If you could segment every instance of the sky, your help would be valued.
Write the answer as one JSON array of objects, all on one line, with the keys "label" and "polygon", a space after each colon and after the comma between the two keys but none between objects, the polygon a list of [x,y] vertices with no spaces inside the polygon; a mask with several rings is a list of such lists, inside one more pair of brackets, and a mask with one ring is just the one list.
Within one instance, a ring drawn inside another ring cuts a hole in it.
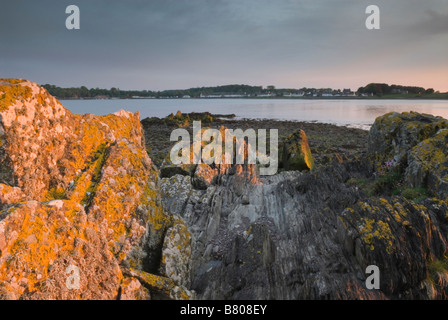
[{"label": "sky", "polygon": [[[448,91],[448,0],[194,0],[81,0],[0,0],[0,78],[23,78],[42,84],[54,84],[62,87],[117,88],[124,90],[162,90],[233,84],[244,84],[262,86],[274,85],[278,88],[297,88],[308,87],[341,89],[348,88],[354,90],[371,82],[420,86],[444,92]],[[369,15],[365,12],[368,5],[377,5],[380,10],[380,30],[368,30],[364,24]],[[77,5],[80,10],[80,30],[68,30],[65,25],[68,16],[65,12],[68,5]]]}]

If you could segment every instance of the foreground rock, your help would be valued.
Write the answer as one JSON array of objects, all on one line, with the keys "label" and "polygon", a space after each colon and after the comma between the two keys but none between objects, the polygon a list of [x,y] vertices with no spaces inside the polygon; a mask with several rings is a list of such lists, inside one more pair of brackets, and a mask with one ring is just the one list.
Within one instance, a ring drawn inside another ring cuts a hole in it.
[{"label": "foreground rock", "polygon": [[339,220],[340,240],[352,260],[364,270],[369,265],[375,264],[381,270],[380,287],[382,292],[389,297],[405,299],[446,299],[448,291],[442,284],[433,281],[434,274],[431,274],[431,269],[436,261],[443,258],[447,250],[448,238],[447,219],[446,215],[447,209],[446,204],[442,204],[437,200],[427,200],[422,205],[399,197],[388,199],[363,200],[344,210]]},{"label": "foreground rock", "polygon": [[[146,152],[138,113],[134,114],[123,111],[113,115],[98,117],[89,114],[81,116],[72,114],[42,88],[31,82],[20,80],[0,80],[0,93],[3,97],[0,113],[0,186],[1,190],[0,235],[0,297],[10,299],[116,299],[122,290],[131,296],[138,290],[138,297],[147,297],[136,281],[123,274],[121,265],[131,266],[144,272],[155,273],[160,262],[165,232],[173,225],[173,218],[163,212],[160,202],[158,182],[158,174]],[[76,267],[79,277],[78,289],[68,286],[66,281]]]},{"label": "foreground rock", "polygon": [[[362,279],[358,279],[358,274],[363,274],[361,267],[343,258],[346,254],[337,240],[338,215],[346,208],[356,202],[360,194],[343,183],[348,177],[348,172],[341,164],[313,176],[295,171],[284,172],[271,178],[261,178],[261,184],[255,184],[231,175],[221,176],[218,183],[204,190],[191,189],[182,199],[183,203],[173,206],[168,193],[164,194],[164,202],[167,207],[176,208],[189,227],[194,240],[193,247],[192,287],[201,299],[315,299],[330,298],[353,299],[361,297],[368,298],[380,298],[382,294],[366,290]],[[190,178],[179,175],[162,181],[163,190],[173,182]]]}]

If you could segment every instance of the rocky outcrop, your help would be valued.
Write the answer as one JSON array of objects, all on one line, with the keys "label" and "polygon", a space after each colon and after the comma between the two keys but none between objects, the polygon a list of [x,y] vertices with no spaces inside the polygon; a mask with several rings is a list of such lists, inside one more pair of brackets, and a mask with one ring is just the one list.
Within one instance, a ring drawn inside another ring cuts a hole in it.
[{"label": "rocky outcrop", "polygon": [[[2,219],[0,223],[0,246],[1,250],[0,265],[0,294],[3,299],[115,299],[123,277],[118,262],[109,251],[108,242],[104,234],[98,231],[98,226],[88,218],[82,205],[66,200],[54,200],[47,203],[29,201],[22,204],[17,204],[1,213]],[[71,274],[66,272],[70,265],[76,266],[79,270],[79,287],[83,290],[71,290],[65,283]]]},{"label": "rocky outcrop", "polygon": [[381,166],[384,162],[393,160],[398,163],[406,162],[409,150],[422,141],[434,136],[440,129],[448,128],[448,120],[430,115],[413,112],[407,112],[401,113],[393,112],[377,118],[374,123],[369,132],[368,147],[368,151],[370,156],[377,166]]},{"label": "rocky outcrop", "polygon": [[[404,128],[393,130],[377,123],[375,127],[383,138],[376,138],[371,132],[370,151],[366,158],[343,162],[335,160],[327,165],[322,165],[312,171],[288,170],[271,177],[260,177],[257,184],[248,179],[242,179],[230,171],[217,176],[204,191],[193,187],[190,176],[175,175],[161,180],[164,209],[177,213],[185,222],[192,235],[192,248],[191,287],[200,299],[440,299],[447,296],[447,289],[444,280],[448,272],[443,267],[447,250],[447,204],[440,199],[427,199],[420,204],[402,197],[381,196],[376,198],[366,194],[355,184],[348,182],[355,177],[370,178],[372,165],[367,160],[378,161],[402,154],[404,158],[396,158],[404,163],[410,159],[406,143],[415,148],[420,141],[402,143],[400,136],[413,136]],[[368,290],[366,268],[371,265],[377,266],[381,273],[380,290]],[[373,146],[387,139],[402,147],[383,146],[385,154],[379,154]],[[426,119],[426,115],[404,114],[395,117]],[[431,126],[431,130],[427,129],[427,136],[438,136],[436,128]],[[410,120],[406,127],[415,128]]]},{"label": "rocky outcrop", "polygon": [[[183,203],[179,204],[180,198],[170,197],[170,193],[163,193],[165,208],[176,208],[190,229],[193,239],[192,288],[200,299],[304,299],[382,297],[379,293],[367,290],[358,275],[364,272],[359,266],[344,258],[346,254],[337,240],[338,215],[348,206],[356,202],[360,195],[355,189],[345,186],[344,181],[349,178],[347,169],[339,164],[313,175],[296,171],[283,172],[275,176],[260,178],[261,184],[255,184],[232,175],[223,175],[217,183],[204,190],[190,189],[182,198]],[[170,190],[167,186],[172,183],[188,186],[188,178],[179,175],[162,181],[162,190]]]},{"label": "rocky outcrop", "polygon": [[448,120],[430,115],[411,112],[409,113],[390,113],[376,119],[369,134],[368,147],[368,153],[375,167],[379,167],[388,161],[393,161],[401,166],[404,173],[406,183],[413,187],[425,187],[437,198],[444,199],[448,198],[448,163],[447,152]]},{"label": "rocky outcrop", "polygon": [[[145,293],[134,279],[128,280],[121,270],[123,266],[139,269],[143,272],[156,273],[163,254],[162,250],[164,242],[169,246],[172,242],[163,240],[168,228],[179,228],[180,224],[162,210],[158,184],[158,173],[146,152],[139,115],[123,111],[112,115],[98,117],[91,115],[73,115],[38,85],[24,80],[1,80],[0,93],[2,104],[0,114],[0,187],[1,191],[0,234],[0,297],[11,299],[114,299],[122,295],[145,297]],[[67,271],[76,269],[79,277],[77,288],[65,285],[72,274]],[[168,267],[165,274],[173,274]],[[183,234],[188,237],[188,230],[183,230]]]}]

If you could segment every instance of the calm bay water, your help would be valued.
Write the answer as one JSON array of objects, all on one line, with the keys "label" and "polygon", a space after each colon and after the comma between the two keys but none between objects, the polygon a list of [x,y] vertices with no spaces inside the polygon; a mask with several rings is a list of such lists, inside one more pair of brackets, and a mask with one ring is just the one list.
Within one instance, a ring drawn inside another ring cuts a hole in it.
[{"label": "calm bay water", "polygon": [[184,113],[191,112],[207,112],[222,114],[234,114],[239,118],[287,120],[293,120],[311,122],[320,122],[368,129],[377,117],[392,111],[398,112],[413,111],[440,116],[448,119],[448,100],[442,100],[318,100],[296,99],[292,100],[282,99],[263,100],[249,99],[131,99],[127,100],[61,100],[62,104],[75,114],[91,113],[97,115],[104,115],[116,112],[122,109],[133,112],[140,111],[141,119],[148,117],[164,117],[179,110]]}]

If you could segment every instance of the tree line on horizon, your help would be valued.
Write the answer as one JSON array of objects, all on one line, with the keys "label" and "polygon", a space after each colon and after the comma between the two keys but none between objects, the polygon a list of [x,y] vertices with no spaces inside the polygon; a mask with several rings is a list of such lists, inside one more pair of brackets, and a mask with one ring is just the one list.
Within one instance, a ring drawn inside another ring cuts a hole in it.
[{"label": "tree line on horizon", "polygon": [[[246,95],[255,96],[263,94],[270,94],[279,97],[292,93],[304,92],[305,93],[318,93],[329,92],[338,93],[342,90],[327,88],[308,88],[304,87],[299,89],[278,89],[273,86],[268,86],[264,88],[261,86],[239,85],[229,85],[210,87],[201,87],[186,89],[157,91],[145,90],[123,90],[113,87],[110,89],[93,88],[89,89],[84,86],[77,88],[62,88],[55,85],[45,84],[42,86],[52,95],[60,99],[72,99],[115,98],[119,99],[134,98],[163,98],[176,97],[181,98],[187,96],[193,98],[197,98],[201,96],[233,94],[236,95]],[[421,87],[394,85],[390,85],[382,83],[371,83],[358,89],[355,93],[359,95],[364,94],[379,96],[404,92],[417,95],[435,93],[433,88],[426,89]]]},{"label": "tree line on horizon", "polygon": [[417,95],[426,94],[431,94],[435,93],[434,89],[430,88],[426,89],[422,87],[414,86],[391,85],[383,83],[371,83],[363,87],[358,88],[357,93],[360,94],[366,93],[367,94],[371,94],[375,95],[380,96],[388,94],[413,94]]}]

